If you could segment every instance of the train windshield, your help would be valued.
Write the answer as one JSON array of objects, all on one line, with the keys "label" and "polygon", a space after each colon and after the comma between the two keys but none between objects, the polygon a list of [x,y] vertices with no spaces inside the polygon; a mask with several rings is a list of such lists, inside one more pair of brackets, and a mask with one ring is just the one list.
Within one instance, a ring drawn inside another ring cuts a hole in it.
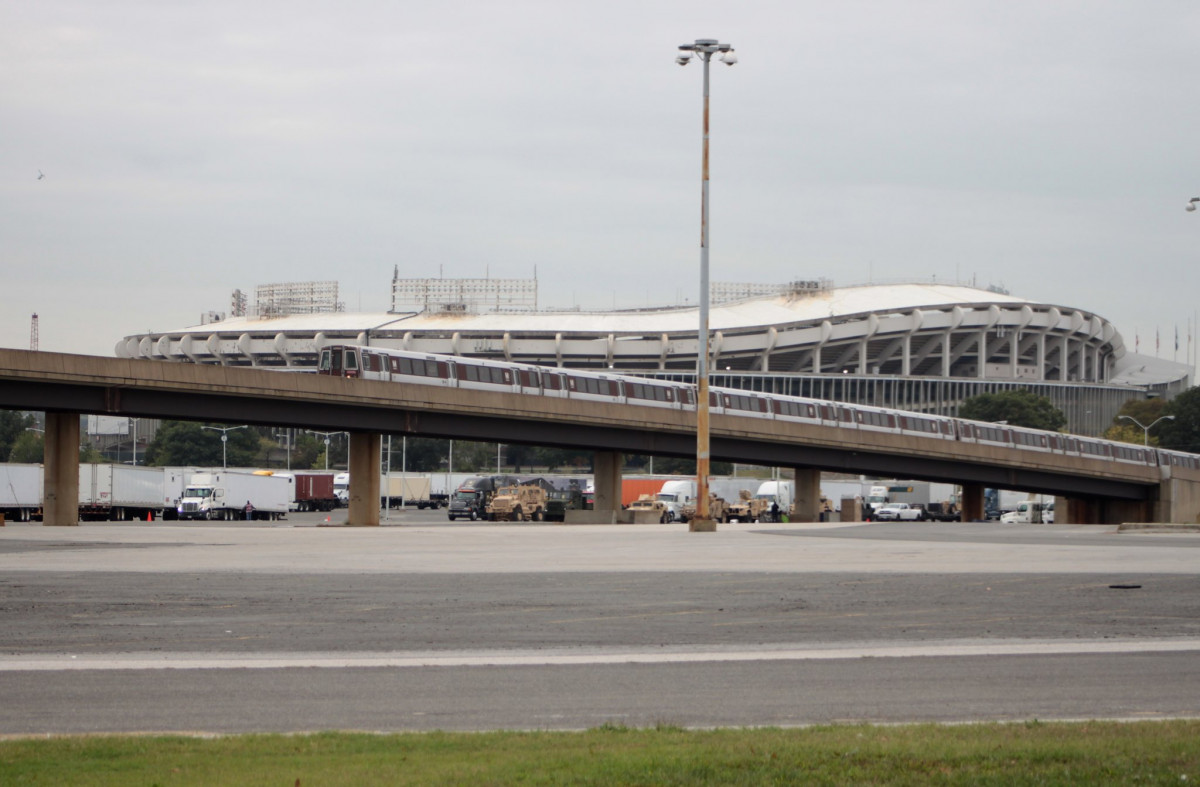
[{"label": "train windshield", "polygon": [[344,354],[344,367],[346,371],[356,371],[358,368],[358,355],[357,350],[347,349]]},{"label": "train windshield", "polygon": [[332,352],[327,349],[323,349],[320,354],[320,357],[318,365],[318,373],[328,373],[330,370]]}]

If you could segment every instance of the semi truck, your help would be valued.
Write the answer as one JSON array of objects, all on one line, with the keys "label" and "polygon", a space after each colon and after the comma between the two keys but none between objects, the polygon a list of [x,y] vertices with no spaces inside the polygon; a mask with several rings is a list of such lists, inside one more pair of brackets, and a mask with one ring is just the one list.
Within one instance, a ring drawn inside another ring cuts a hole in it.
[{"label": "semi truck", "polygon": [[178,519],[235,520],[247,518],[257,520],[277,520],[286,516],[293,493],[294,479],[284,476],[250,474],[222,471],[195,474],[190,478],[177,507]]},{"label": "semi truck", "polygon": [[664,482],[657,496],[657,500],[661,501],[666,509],[669,521],[684,521],[684,508],[689,505],[694,505],[696,493],[696,480],[673,479]]},{"label": "semi truck", "polygon": [[507,475],[495,475],[491,476],[478,476],[464,480],[455,491],[448,507],[448,520],[453,521],[459,518],[474,520],[484,519],[488,516],[487,507],[497,489],[504,486],[516,486],[519,482],[515,476]]},{"label": "semi truck", "polygon": [[150,518],[160,518],[165,507],[169,504],[164,493],[164,472],[163,468],[89,463],[80,463],[79,468],[79,519],[86,521],[111,521],[144,520]]},{"label": "semi truck", "polygon": [[0,464],[0,514],[8,521],[29,521],[40,515],[44,480],[43,466],[34,464]]},{"label": "semi truck", "polygon": [[[777,520],[781,519],[783,514],[791,510],[794,500],[794,481],[763,481],[758,488],[755,497],[764,501],[766,511],[760,515],[760,521],[765,517]],[[772,515],[773,510],[779,512]],[[778,509],[772,509],[775,504]]]}]

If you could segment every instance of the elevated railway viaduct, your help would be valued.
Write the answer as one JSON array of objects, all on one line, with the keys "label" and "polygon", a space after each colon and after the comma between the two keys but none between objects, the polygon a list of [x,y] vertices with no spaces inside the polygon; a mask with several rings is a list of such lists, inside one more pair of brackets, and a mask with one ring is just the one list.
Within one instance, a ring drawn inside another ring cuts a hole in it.
[{"label": "elevated railway viaduct", "polygon": [[[695,413],[606,403],[242,368],[0,349],[0,408],[46,411],[45,524],[77,524],[79,415],[84,413],[296,427],[349,432],[352,487],[347,525],[378,525],[380,435],[393,434],[585,448],[597,452],[594,521],[615,522],[620,504],[620,453],[630,453],[688,457],[695,454]],[[964,519],[981,518],[984,486],[1056,495],[1058,522],[1083,524],[1146,521],[1193,523],[1200,519],[1200,471],[1184,468],[1143,466],[1090,458],[1031,453],[1010,448],[714,414],[711,425],[713,459],[795,469],[799,520],[814,521],[818,515],[820,470],[946,481],[964,486]]]}]

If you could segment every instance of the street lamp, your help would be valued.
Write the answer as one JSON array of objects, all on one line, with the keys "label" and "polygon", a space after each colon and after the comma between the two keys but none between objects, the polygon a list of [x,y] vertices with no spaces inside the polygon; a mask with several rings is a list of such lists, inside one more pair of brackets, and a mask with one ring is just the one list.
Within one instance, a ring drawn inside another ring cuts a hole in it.
[{"label": "street lamp", "polygon": [[1138,426],[1142,428],[1144,432],[1144,445],[1148,447],[1148,431],[1161,421],[1166,420],[1175,420],[1175,415],[1166,415],[1159,418],[1153,422],[1148,426],[1143,425],[1136,419],[1127,415],[1119,415],[1118,418],[1123,419],[1130,420]]},{"label": "street lamp", "polygon": [[228,427],[221,427],[201,426],[202,429],[212,430],[222,432],[221,437],[223,457],[223,469],[227,468],[227,432],[246,428],[246,426],[242,426]]},{"label": "street lamp", "polygon": [[330,437],[335,434],[339,434],[341,432],[325,432],[313,430],[306,430],[309,434],[320,435],[324,436],[325,456],[325,469],[329,470],[329,455]]},{"label": "street lamp", "polygon": [[716,39],[698,39],[692,44],[680,45],[676,63],[685,67],[695,55],[703,62],[702,157],[700,285],[699,321],[697,355],[698,359],[697,382],[697,497],[696,512],[688,529],[708,529],[712,527],[709,506],[708,479],[710,468],[708,371],[709,359],[709,205],[709,67],[712,56],[720,52],[719,60],[731,66],[737,62],[737,57],[730,44],[719,43]]},{"label": "street lamp", "polygon": [[137,424],[140,419],[131,417],[128,419],[132,428],[132,465],[136,467],[137,465]]}]

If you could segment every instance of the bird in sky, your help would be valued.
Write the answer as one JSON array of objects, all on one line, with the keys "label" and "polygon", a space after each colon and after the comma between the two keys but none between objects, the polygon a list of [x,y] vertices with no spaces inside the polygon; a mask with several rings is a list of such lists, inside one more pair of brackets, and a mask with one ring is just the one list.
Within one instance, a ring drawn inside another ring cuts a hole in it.
[{"label": "bird in sky", "polygon": [[37,179],[40,180],[44,179],[45,177],[44,173],[39,169]]}]

